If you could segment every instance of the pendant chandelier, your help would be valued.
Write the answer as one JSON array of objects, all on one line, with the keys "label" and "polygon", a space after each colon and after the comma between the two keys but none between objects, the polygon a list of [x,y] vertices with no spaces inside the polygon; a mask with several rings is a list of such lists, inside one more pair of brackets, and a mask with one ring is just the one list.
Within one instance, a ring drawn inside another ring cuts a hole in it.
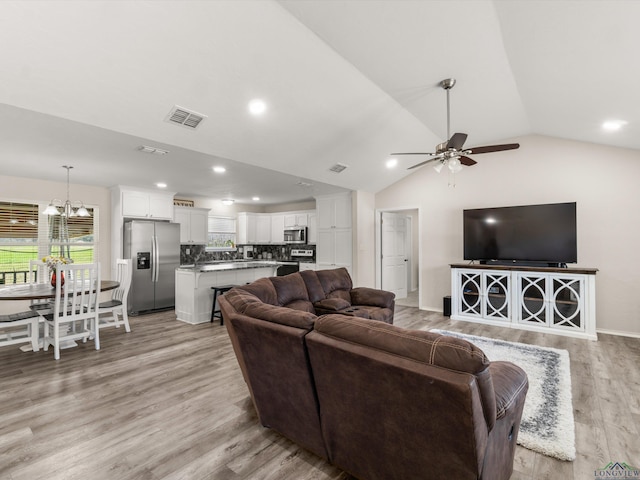
[{"label": "pendant chandelier", "polygon": [[42,214],[55,216],[59,215],[67,218],[76,216],[85,217],[92,216],[81,201],[70,202],[69,197],[69,184],[70,170],[75,167],[65,165],[61,167],[67,169],[67,193],[66,200],[63,202],[57,199],[53,199],[42,213]]}]

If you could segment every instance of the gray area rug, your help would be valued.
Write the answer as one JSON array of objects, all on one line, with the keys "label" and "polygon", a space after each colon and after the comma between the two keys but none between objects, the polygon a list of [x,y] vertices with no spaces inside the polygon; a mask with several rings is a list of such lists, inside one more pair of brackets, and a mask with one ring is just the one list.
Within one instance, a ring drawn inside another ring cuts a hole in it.
[{"label": "gray area rug", "polygon": [[528,374],[529,388],[526,399],[517,443],[526,448],[561,460],[572,461],[576,457],[574,423],[571,390],[570,363],[568,351],[564,350],[512,342],[434,329],[430,331],[467,340],[482,349],[490,361],[509,361],[521,367]]}]

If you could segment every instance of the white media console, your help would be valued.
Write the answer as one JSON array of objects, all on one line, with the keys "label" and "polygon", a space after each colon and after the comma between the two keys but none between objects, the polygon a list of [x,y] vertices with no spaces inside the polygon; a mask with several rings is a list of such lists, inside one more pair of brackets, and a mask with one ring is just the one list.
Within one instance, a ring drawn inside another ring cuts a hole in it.
[{"label": "white media console", "polygon": [[595,275],[598,269],[509,266],[495,265],[451,264],[451,319],[462,320],[563,335],[593,340],[597,340],[595,314]]}]

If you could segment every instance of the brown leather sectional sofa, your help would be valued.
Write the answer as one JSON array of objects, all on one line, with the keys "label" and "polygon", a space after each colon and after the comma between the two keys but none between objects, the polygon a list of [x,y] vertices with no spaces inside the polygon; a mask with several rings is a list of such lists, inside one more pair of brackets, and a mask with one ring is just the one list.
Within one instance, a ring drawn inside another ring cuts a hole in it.
[{"label": "brown leather sectional sofa", "polygon": [[[262,425],[271,428],[361,480],[460,479],[506,480],[511,476],[517,435],[528,385],[526,375],[519,367],[507,362],[489,362],[481,350],[466,341],[429,332],[403,329],[384,321],[377,321],[350,312],[317,316],[312,306],[321,301],[307,291],[307,301],[301,289],[315,275],[322,277],[322,271],[261,279],[249,285],[232,289],[221,298],[220,304],[233,347]],[[366,297],[388,297],[389,293],[367,288]],[[374,318],[380,313],[366,304],[365,315]],[[386,301],[373,302],[385,305],[375,308],[394,309]],[[338,277],[345,273],[333,271]]]}]

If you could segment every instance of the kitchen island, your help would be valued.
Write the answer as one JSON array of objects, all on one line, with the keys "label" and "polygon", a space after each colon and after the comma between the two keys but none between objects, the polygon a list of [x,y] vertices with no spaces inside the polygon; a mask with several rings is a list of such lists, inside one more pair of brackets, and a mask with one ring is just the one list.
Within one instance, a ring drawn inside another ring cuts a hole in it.
[{"label": "kitchen island", "polygon": [[234,262],[225,262],[197,265],[183,265],[175,270],[175,308],[177,319],[186,323],[195,324],[210,322],[212,308],[213,294],[211,287],[226,285],[241,285],[252,282],[260,278],[275,276],[277,268],[283,263],[275,261],[238,261]]}]

